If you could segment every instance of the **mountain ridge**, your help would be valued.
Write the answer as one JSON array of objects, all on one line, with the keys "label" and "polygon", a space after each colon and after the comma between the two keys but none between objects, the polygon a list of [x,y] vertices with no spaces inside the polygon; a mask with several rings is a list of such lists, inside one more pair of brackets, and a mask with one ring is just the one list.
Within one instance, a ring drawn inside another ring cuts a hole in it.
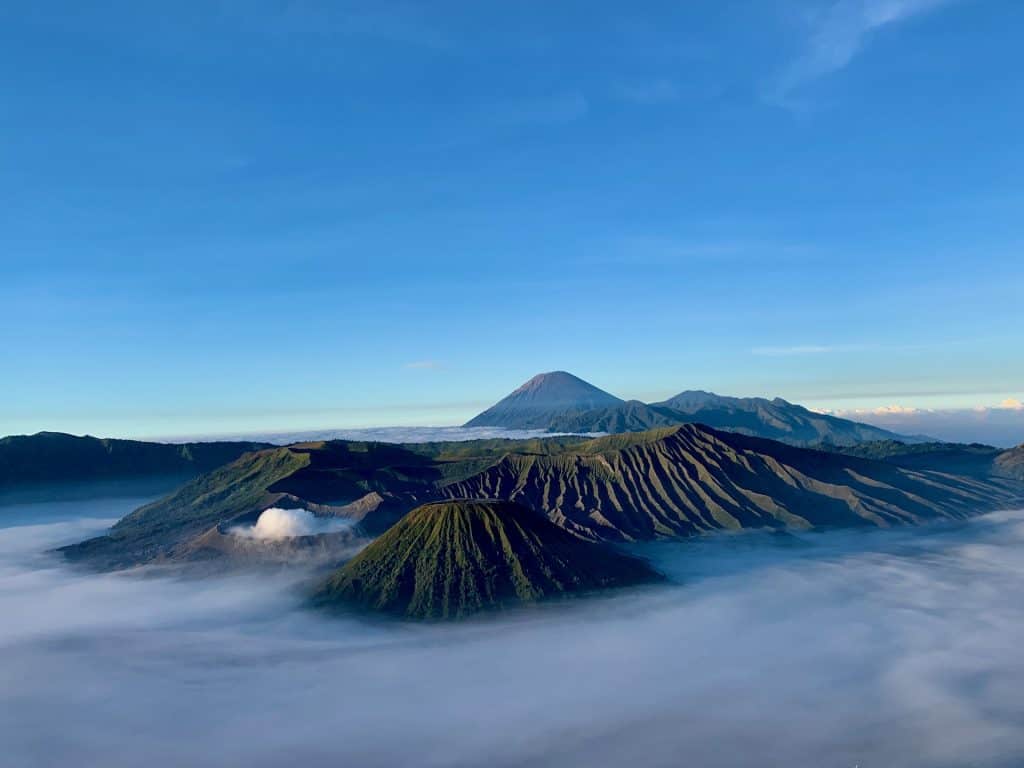
[{"label": "mountain ridge", "polygon": [[368,536],[381,532],[417,505],[448,499],[485,498],[519,502],[584,540],[626,541],[684,537],[714,530],[793,527],[887,526],[966,516],[1012,505],[1024,497],[1024,486],[1019,481],[992,477],[968,477],[930,469],[908,469],[877,460],[803,448],[688,423],[644,432],[628,432],[596,438],[555,438],[518,441],[499,440],[419,446],[339,441],[293,445],[246,454],[231,464],[192,480],[173,494],[141,508],[119,521],[107,535],[64,548],[65,556],[106,568],[187,559],[195,540],[215,527],[249,521],[269,506],[300,507],[315,515],[347,518]]},{"label": "mountain ridge", "polygon": [[240,441],[221,441],[178,443],[167,443],[76,435],[46,431],[28,435],[13,435],[0,438],[0,492],[27,487],[103,481],[133,480],[165,476],[188,476],[206,472],[236,459],[244,453],[269,447],[267,443]]},{"label": "mountain ridge", "polygon": [[792,446],[776,441],[716,430],[702,425],[688,424],[665,429],[609,436],[578,445],[570,453],[547,455],[510,455],[474,476],[443,487],[452,496],[487,496],[510,499],[547,514],[551,519],[584,538],[630,541],[685,536],[718,529],[733,530],[752,527],[817,527],[889,526],[941,518],[959,518],[1019,498],[1021,489],[995,481],[906,469],[875,461]]},{"label": "mountain ridge", "polygon": [[[663,401],[648,403],[635,400],[625,401],[601,390],[568,373],[557,372],[558,376],[570,377],[577,392],[594,390],[602,395],[597,405],[585,398],[547,397],[546,378],[556,374],[539,374],[508,396],[467,422],[465,426],[493,426],[514,429],[543,429],[550,432],[589,433],[640,431],[684,423],[701,423],[716,428],[806,446],[821,444],[850,445],[865,441],[898,440],[917,442],[916,438],[900,435],[874,426],[813,411],[780,398],[737,398],[700,390],[687,390]],[[529,392],[528,407],[521,401]]]}]

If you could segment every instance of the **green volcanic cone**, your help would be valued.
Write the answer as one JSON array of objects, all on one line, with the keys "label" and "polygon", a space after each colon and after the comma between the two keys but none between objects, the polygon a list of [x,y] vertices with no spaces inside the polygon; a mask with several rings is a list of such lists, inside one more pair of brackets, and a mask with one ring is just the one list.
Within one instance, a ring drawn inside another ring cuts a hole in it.
[{"label": "green volcanic cone", "polygon": [[514,503],[485,500],[456,500],[419,506],[324,582],[315,593],[315,601],[322,605],[348,604],[414,619],[455,619],[487,609],[509,607],[560,595],[651,582],[661,578],[644,561],[611,551],[602,546],[583,542],[534,512]]}]

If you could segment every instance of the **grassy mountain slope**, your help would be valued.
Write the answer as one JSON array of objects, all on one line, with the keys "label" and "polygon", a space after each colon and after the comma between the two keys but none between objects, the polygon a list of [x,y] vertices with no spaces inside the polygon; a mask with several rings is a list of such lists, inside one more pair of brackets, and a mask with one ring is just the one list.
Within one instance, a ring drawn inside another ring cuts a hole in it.
[{"label": "grassy mountain slope", "polygon": [[445,486],[442,491],[453,497],[489,497],[513,500],[543,513],[567,529],[590,539],[639,540],[689,535],[707,530],[755,527],[886,526],[944,517],[961,517],[1013,501],[1019,490],[998,482],[909,470],[878,462],[788,446],[781,443],[690,425],[644,433],[611,436],[580,444],[571,451],[551,456],[512,454],[474,477]]},{"label": "grassy mountain slope", "polygon": [[658,578],[643,561],[617,554],[574,537],[531,510],[507,502],[475,500],[454,500],[419,506],[330,577],[317,590],[314,600],[321,605],[350,604],[407,618],[454,619],[487,609],[507,607],[569,593],[642,583]]},{"label": "grassy mountain slope", "polygon": [[1003,452],[997,457],[994,463],[995,471],[999,476],[1011,478],[1018,480],[1024,481],[1024,444]]},{"label": "grassy mountain slope", "polygon": [[493,498],[519,502],[543,514],[572,533],[587,539],[635,540],[688,535],[707,530],[770,526],[884,525],[966,515],[1012,504],[1023,486],[1013,481],[914,469],[857,457],[804,449],[696,425],[686,425],[645,432],[615,434],[594,440],[567,438],[522,441],[490,440],[473,443],[438,443],[425,446],[339,441],[301,444],[251,453],[187,484],[173,494],[126,516],[109,534],[65,549],[67,556],[109,568],[182,557],[196,537],[229,523],[252,522],[268,505],[301,507],[317,515],[343,517],[356,521],[364,534],[377,535],[417,505],[446,498]]},{"label": "grassy mountain slope", "polygon": [[901,441],[886,440],[867,442],[851,446],[823,446],[823,450],[830,450],[852,456],[882,461],[906,468],[925,469],[975,476],[990,476],[995,474],[993,463],[1002,451],[989,445],[934,442],[920,443],[905,443]]},{"label": "grassy mountain slope", "polygon": [[554,417],[548,422],[548,429],[554,432],[583,433],[615,433],[643,431],[683,423],[684,420],[679,413],[667,408],[649,405],[633,400],[615,406],[581,412],[564,413]]},{"label": "grassy mountain slope", "polygon": [[123,518],[112,528],[109,534],[66,547],[61,550],[70,560],[91,560],[105,567],[124,567],[160,559],[171,554],[175,546],[219,523],[229,520],[275,500],[269,491],[277,481],[293,475],[309,463],[309,455],[282,447],[246,454],[235,461],[189,482],[168,497],[139,508]]},{"label": "grassy mountain slope", "polygon": [[906,468],[921,469],[979,477],[1001,477],[1024,481],[1024,445],[1006,450],[983,444],[971,444],[932,442],[911,444],[890,440],[843,447],[830,446],[826,449],[849,455],[878,460]]},{"label": "grassy mountain slope", "polygon": [[234,460],[246,452],[267,448],[267,444],[247,442],[207,442],[175,444],[76,436],[60,433],[42,432],[36,434],[0,438],[0,490],[39,485],[56,485],[68,483],[127,480],[173,475],[187,476],[209,471]]},{"label": "grassy mountain slope", "polygon": [[306,508],[326,514],[340,514],[358,521],[365,532],[376,535],[419,501],[436,497],[436,486],[444,478],[435,458],[393,444],[333,441],[291,445],[252,453],[185,484],[173,494],[138,509],[118,522],[108,535],[63,548],[64,555],[74,560],[87,560],[100,567],[111,568],[175,558],[183,551],[193,550],[190,540],[221,524],[248,517],[272,505]]}]

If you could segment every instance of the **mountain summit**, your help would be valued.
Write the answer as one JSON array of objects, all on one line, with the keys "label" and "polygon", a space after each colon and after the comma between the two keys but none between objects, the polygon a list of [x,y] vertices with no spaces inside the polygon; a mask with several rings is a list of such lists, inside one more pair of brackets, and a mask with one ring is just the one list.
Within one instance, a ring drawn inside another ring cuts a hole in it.
[{"label": "mountain summit", "polygon": [[624,401],[565,371],[553,371],[535,376],[493,406],[466,423],[466,427],[492,426],[516,429],[548,429],[553,422],[569,414],[576,414],[623,405]]},{"label": "mountain summit", "polygon": [[847,446],[869,441],[890,440],[914,440],[878,427],[813,411],[778,397],[771,399],[759,397],[732,397],[699,390],[687,390],[664,401],[650,405],[657,410],[668,409],[681,415],[680,421],[699,423],[720,429],[781,441],[796,445],[813,446],[824,444]]},{"label": "mountain summit", "polygon": [[656,581],[660,577],[643,561],[580,540],[532,510],[505,501],[461,499],[423,505],[412,512],[328,578],[313,597],[320,605],[348,604],[415,619],[454,619],[486,609],[509,607],[574,592],[584,592]]},{"label": "mountain summit", "polygon": [[736,398],[698,390],[688,390],[661,402],[624,401],[564,371],[537,375],[508,396],[467,423],[467,427],[489,426],[510,429],[535,429],[576,434],[636,432],[688,423],[698,423],[733,432],[777,440],[799,446],[848,446],[869,441],[900,440],[907,442],[921,442],[877,427],[813,411],[779,398]]}]

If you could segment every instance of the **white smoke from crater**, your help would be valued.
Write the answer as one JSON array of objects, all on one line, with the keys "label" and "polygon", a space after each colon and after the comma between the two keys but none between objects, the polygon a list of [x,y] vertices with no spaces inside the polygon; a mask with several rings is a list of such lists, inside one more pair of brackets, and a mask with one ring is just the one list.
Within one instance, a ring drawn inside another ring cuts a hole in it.
[{"label": "white smoke from crater", "polygon": [[236,535],[261,540],[278,540],[286,538],[315,535],[340,531],[352,526],[351,520],[335,518],[318,518],[305,509],[288,509],[272,507],[263,511],[253,526],[237,526],[231,530]]}]

